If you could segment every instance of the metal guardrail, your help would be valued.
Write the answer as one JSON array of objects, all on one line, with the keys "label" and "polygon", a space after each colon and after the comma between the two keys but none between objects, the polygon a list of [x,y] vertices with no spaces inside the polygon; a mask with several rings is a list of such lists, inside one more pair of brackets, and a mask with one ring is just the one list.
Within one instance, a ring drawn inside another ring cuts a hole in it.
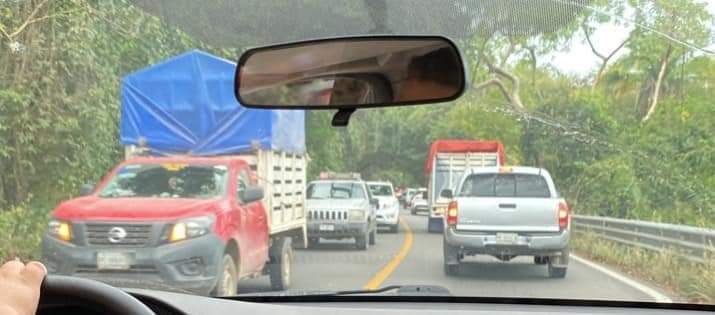
[{"label": "metal guardrail", "polygon": [[715,257],[715,230],[681,225],[659,223],[635,220],[630,220],[605,217],[574,215],[571,220],[575,233],[591,232],[600,237],[626,245],[661,252],[668,250],[675,254],[693,262],[704,263],[707,258]]}]

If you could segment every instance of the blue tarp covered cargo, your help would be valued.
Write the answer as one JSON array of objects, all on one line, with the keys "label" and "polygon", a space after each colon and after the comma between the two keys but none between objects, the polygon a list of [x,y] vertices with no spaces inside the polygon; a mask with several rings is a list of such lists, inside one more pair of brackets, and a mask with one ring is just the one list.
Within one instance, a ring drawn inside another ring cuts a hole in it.
[{"label": "blue tarp covered cargo", "polygon": [[195,155],[218,155],[233,154],[250,151],[255,144],[266,150],[278,150],[293,153],[305,153],[304,112],[248,109],[243,107],[236,101],[233,91],[233,84],[236,65],[232,62],[197,50],[193,50],[123,77],[121,89],[122,104],[120,130],[121,143],[125,145],[138,145],[142,138],[148,147],[161,153],[185,153]]}]

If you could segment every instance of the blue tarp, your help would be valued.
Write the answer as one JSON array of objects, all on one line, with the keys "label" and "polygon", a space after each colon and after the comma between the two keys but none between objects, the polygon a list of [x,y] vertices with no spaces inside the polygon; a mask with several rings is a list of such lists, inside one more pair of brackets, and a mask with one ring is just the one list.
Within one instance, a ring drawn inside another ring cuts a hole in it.
[{"label": "blue tarp", "polygon": [[217,155],[232,154],[250,151],[255,143],[265,150],[278,150],[293,153],[305,153],[305,120],[304,111],[247,109],[238,103],[232,91],[236,65],[229,61],[198,50],[193,50],[166,60],[160,63],[127,75],[122,79],[121,94],[122,101],[120,131],[120,142],[125,145],[138,145],[141,139],[145,140],[147,146],[154,151],[168,153],[185,153],[195,155]]}]

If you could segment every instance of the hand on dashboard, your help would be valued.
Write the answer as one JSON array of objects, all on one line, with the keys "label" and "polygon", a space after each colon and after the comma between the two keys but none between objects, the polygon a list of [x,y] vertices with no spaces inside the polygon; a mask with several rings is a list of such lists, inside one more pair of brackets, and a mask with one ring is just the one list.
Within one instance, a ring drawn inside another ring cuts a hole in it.
[{"label": "hand on dashboard", "polygon": [[25,264],[18,259],[4,263],[0,268],[0,314],[15,315],[28,315],[35,314],[37,309],[40,295],[40,288],[47,271],[46,267],[41,262],[33,261]]}]

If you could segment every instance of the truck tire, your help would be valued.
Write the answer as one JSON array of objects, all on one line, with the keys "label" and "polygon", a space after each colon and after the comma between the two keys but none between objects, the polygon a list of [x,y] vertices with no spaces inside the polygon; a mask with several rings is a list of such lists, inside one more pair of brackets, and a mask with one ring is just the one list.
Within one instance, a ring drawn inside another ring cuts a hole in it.
[{"label": "truck tire", "polygon": [[269,271],[270,283],[273,290],[280,291],[287,290],[290,286],[291,282],[292,266],[293,253],[291,239],[289,238],[282,238],[271,247],[271,259],[269,267]]},{"label": "truck tire", "polygon": [[370,232],[369,237],[369,244],[371,245],[375,245],[376,243],[377,228],[376,227]]},{"label": "truck tire", "polygon": [[460,264],[449,264],[445,263],[444,266],[444,271],[446,276],[454,276],[458,275],[459,271]]},{"label": "truck tire", "polygon": [[534,264],[539,265],[543,265],[547,264],[549,260],[547,256],[534,256]]},{"label": "truck tire", "polygon": [[568,264],[569,258],[569,252],[568,248],[563,250],[559,256],[553,256],[548,258],[548,271],[549,277],[554,278],[565,278],[567,271]]},{"label": "truck tire", "polygon": [[548,269],[549,277],[552,278],[565,278],[567,271],[567,267],[556,267],[549,264]]},{"label": "truck tire", "polygon": [[223,255],[222,264],[220,271],[218,275],[218,280],[213,290],[211,295],[216,296],[235,296],[237,292],[238,278],[238,273],[237,269],[236,264],[233,258],[230,254],[227,253]]},{"label": "truck tire", "polygon": [[369,246],[368,237],[369,239],[369,231],[365,231],[364,235],[356,236],[355,239],[356,243],[356,247],[360,250],[368,250]]},{"label": "truck tire", "polygon": [[458,274],[460,266],[459,253],[457,248],[448,244],[443,237],[443,259],[444,271],[445,275],[450,276],[454,276]]}]

